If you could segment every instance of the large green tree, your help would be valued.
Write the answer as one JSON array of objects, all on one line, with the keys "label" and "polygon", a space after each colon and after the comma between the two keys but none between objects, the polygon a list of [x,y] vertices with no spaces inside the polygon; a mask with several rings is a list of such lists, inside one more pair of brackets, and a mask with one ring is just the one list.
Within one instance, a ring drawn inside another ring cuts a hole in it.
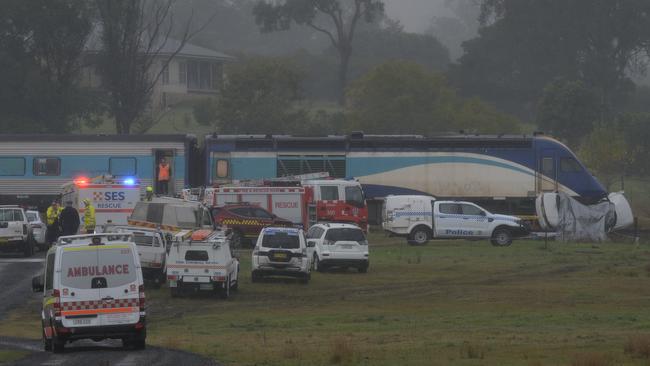
[{"label": "large green tree", "polygon": [[91,10],[88,3],[82,0],[8,0],[3,2],[0,14],[0,93],[0,129],[4,132],[24,132],[65,133],[77,126],[78,118],[87,114],[95,108],[94,98],[82,89],[77,82],[80,69],[80,56],[91,29]]},{"label": "large green tree", "polygon": [[348,91],[348,118],[354,128],[370,133],[395,134],[426,134],[430,135],[463,130],[467,132],[486,133],[517,133],[520,128],[517,120],[500,112],[477,99],[466,100],[459,97],[448,85],[446,80],[441,74],[428,71],[423,67],[415,63],[402,61],[395,61],[382,64],[351,84]]},{"label": "large green tree", "polygon": [[295,104],[302,99],[301,83],[303,76],[292,63],[284,59],[262,58],[256,58],[228,66],[228,79],[222,88],[216,100],[208,101],[199,105],[195,109],[194,115],[198,122],[207,125],[214,125],[219,133],[234,134],[263,133],[286,134],[295,133],[306,120],[306,115],[302,110],[296,109]]},{"label": "large green tree", "polygon": [[466,94],[478,95],[498,103],[504,107],[530,117],[534,114],[536,102],[541,96],[545,86],[558,76],[569,80],[580,80],[599,94],[602,110],[610,117],[619,108],[631,89],[631,83],[627,76],[631,67],[645,62],[650,40],[650,2],[643,0],[573,0],[559,1],[537,0],[483,0],[482,5],[482,26],[478,37],[464,44],[465,51],[453,73],[453,79]]},{"label": "large green tree", "polygon": [[257,22],[263,32],[271,32],[289,29],[293,23],[306,26],[324,34],[329,38],[333,47],[337,50],[339,58],[338,74],[339,92],[339,103],[344,105],[344,90],[347,83],[349,62],[353,51],[353,43],[355,32],[360,21],[373,22],[384,14],[384,4],[382,0],[286,0],[278,2],[270,2],[262,0],[257,3],[253,11]]}]

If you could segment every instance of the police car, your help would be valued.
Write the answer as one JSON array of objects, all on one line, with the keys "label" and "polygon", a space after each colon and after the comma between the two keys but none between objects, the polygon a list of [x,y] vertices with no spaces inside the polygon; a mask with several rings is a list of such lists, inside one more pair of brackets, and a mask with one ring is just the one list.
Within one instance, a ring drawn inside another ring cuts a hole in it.
[{"label": "police car", "polygon": [[62,237],[47,253],[45,263],[45,273],[32,279],[32,287],[35,292],[43,292],[42,313],[42,337],[45,350],[51,350],[56,353],[62,352],[66,343],[81,339],[91,339],[97,341],[108,338],[121,339],[125,347],[140,349],[145,348],[146,328],[145,295],[140,263],[132,234],[107,234],[78,235]]},{"label": "police car", "polygon": [[300,278],[302,283],[307,284],[311,277],[311,262],[308,253],[308,247],[302,230],[297,228],[275,227],[267,227],[262,230],[255,245],[252,255],[252,282],[256,282],[265,277],[270,276],[288,276]]},{"label": "police car", "polygon": [[232,290],[237,290],[238,286],[239,260],[232,255],[228,239],[222,231],[198,230],[196,231],[182,231],[176,234],[173,238],[167,261],[167,278],[172,297],[177,297],[186,293],[203,291],[215,293],[227,300]]}]

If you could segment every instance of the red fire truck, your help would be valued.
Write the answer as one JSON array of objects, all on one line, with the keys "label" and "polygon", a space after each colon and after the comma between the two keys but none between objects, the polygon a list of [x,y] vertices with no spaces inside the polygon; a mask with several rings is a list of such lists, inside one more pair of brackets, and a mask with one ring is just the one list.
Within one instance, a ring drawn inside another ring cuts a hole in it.
[{"label": "red fire truck", "polygon": [[368,213],[362,189],[360,183],[354,180],[332,179],[318,179],[298,180],[286,178],[280,178],[256,182],[248,182],[204,189],[202,193],[189,189],[183,190],[184,198],[189,199],[199,199],[208,206],[215,207],[236,203],[248,203],[260,206],[280,217],[288,219],[296,225],[306,229],[316,222],[328,222],[351,223],[356,224],[366,231],[368,224]]}]

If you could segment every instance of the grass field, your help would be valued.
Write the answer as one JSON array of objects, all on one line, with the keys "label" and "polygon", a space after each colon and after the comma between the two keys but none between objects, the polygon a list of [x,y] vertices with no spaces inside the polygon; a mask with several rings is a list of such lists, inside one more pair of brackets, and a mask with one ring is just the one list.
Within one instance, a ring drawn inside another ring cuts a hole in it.
[{"label": "grass field", "polygon": [[28,354],[28,352],[15,350],[8,350],[0,349],[0,365],[10,364],[10,363],[20,359],[24,357]]},{"label": "grass field", "polygon": [[[147,291],[149,310],[148,343],[200,353],[232,365],[448,365],[650,365],[650,244],[566,244],[550,242],[547,249],[543,242],[520,241],[507,248],[496,248],[483,241],[434,242],[422,247],[408,247],[400,240],[373,233],[371,237],[371,266],[367,275],[354,272],[314,273],[310,285],[302,285],[292,280],[251,284],[250,279],[250,252],[243,252],[240,290],[227,301],[205,297],[171,299],[166,288]],[[31,304],[0,324],[0,334],[38,338],[38,304]]]}]

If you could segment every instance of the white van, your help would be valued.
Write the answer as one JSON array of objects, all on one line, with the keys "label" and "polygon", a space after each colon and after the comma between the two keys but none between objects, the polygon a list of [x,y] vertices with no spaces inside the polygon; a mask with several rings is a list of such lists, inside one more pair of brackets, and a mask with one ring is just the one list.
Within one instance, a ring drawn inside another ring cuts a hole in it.
[{"label": "white van", "polygon": [[124,346],[139,349],[145,348],[146,329],[144,285],[138,256],[132,234],[92,234],[61,237],[46,255],[44,275],[35,277],[31,282],[34,292],[43,292],[42,323],[42,333],[44,349],[57,353],[63,351],[65,343],[81,339],[91,339],[97,341],[108,338],[121,339]]}]

